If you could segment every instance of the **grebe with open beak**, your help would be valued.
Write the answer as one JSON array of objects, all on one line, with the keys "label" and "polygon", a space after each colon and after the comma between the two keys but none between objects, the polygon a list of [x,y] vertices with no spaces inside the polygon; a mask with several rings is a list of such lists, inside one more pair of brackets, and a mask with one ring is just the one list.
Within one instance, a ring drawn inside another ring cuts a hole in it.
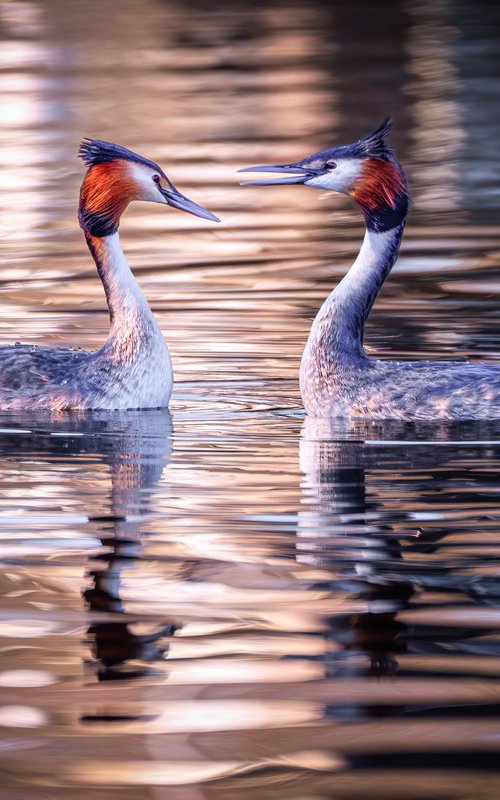
[{"label": "grebe with open beak", "polygon": [[301,362],[300,377],[301,394],[307,414],[320,418],[363,416],[378,419],[500,419],[500,365],[485,363],[380,360],[369,358],[363,347],[364,326],[374,302],[398,255],[409,208],[409,196],[405,174],[385,140],[391,129],[391,120],[386,119],[376,131],[355,143],[322,151],[297,162],[278,165],[252,167],[240,171],[284,173],[284,178],[250,181],[245,185],[300,184],[347,194],[358,204],[365,219],[366,229],[364,240],[357,258],[347,274],[323,304],[314,320]]}]

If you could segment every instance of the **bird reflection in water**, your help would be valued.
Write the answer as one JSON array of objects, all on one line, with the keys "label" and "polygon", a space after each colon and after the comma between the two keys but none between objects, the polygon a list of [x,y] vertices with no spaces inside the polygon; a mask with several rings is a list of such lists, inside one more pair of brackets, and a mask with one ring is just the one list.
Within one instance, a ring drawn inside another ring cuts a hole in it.
[{"label": "bird reflection in water", "polygon": [[[88,630],[93,659],[89,664],[94,668],[99,681],[121,680],[141,677],[151,673],[153,662],[163,660],[168,649],[166,638],[173,635],[177,628],[172,621],[155,627],[153,631],[142,633],[134,631],[135,621],[119,619],[119,615],[126,613],[120,591],[123,572],[135,565],[143,546],[143,523],[148,516],[151,492],[161,477],[170,455],[172,446],[172,429],[170,413],[165,410],[150,410],[139,412],[126,412],[126,426],[120,430],[113,425],[114,414],[107,414],[114,429],[108,432],[105,425],[100,438],[100,451],[109,465],[111,474],[111,489],[109,497],[109,514],[89,517],[89,521],[97,526],[96,534],[103,544],[103,551],[92,558],[93,564],[88,573],[90,584],[83,593],[90,612],[97,612],[95,620]],[[113,618],[100,620],[99,616],[103,612]],[[105,422],[105,411],[98,417]]]},{"label": "bird reflection in water", "polygon": [[165,408],[139,411],[49,412],[24,413],[14,412],[2,414],[0,452],[6,455],[15,454],[16,460],[34,457],[53,465],[67,467],[69,461],[85,463],[89,457],[108,468],[111,490],[103,498],[103,507],[107,513],[88,517],[104,547],[94,556],[88,574],[90,581],[83,595],[94,620],[88,629],[88,638],[93,658],[88,662],[100,681],[139,677],[146,674],[154,662],[163,659],[168,648],[167,638],[175,632],[176,626],[169,621],[144,634],[133,630],[141,620],[119,618],[126,612],[121,597],[122,573],[136,564],[143,545],[145,523],[150,512],[151,496],[169,460],[172,447],[172,425],[170,413]]},{"label": "bird reflection in water", "polygon": [[[301,443],[301,467],[304,474],[303,486],[306,502],[312,509],[300,515],[298,533],[298,560],[331,573],[331,578],[326,578],[313,586],[347,597],[347,604],[367,609],[335,613],[324,619],[325,658],[325,676],[329,678],[349,678],[392,675],[398,671],[397,655],[406,650],[405,625],[398,620],[398,613],[407,606],[414,590],[411,582],[397,571],[402,558],[401,542],[390,525],[377,521],[378,503],[367,496],[365,474],[368,453],[361,439],[346,438],[346,433],[336,429],[343,423],[309,419],[304,422]],[[384,712],[383,708],[362,709],[358,706],[343,705],[325,708],[326,717],[354,719],[360,715],[381,716]]]},{"label": "bird reflection in water", "polygon": [[[450,558],[450,544],[443,541],[455,529],[447,524],[443,508],[443,495],[452,485],[462,489],[466,481],[468,504],[484,506],[485,492],[493,478],[487,471],[477,475],[474,483],[466,463],[476,463],[498,437],[498,428],[487,423],[421,423],[319,420],[305,419],[301,440],[304,504],[310,507],[298,516],[297,559],[322,573],[312,588],[330,591],[338,601],[339,612],[323,618],[325,677],[351,679],[399,675],[428,678],[426,665],[410,667],[401,657],[406,653],[425,655],[445,653],[489,655],[491,647],[486,637],[494,632],[494,627],[439,624],[444,615],[437,597],[442,596],[445,608],[451,595],[460,597],[460,605],[498,605],[498,592],[488,575],[471,569],[468,562]],[[325,716],[351,720],[400,714],[424,714],[428,711],[415,705],[359,705],[346,690],[346,702],[325,707]],[[422,603],[422,594],[430,591],[435,609],[435,624],[405,624],[403,611]],[[412,497],[410,507],[427,508],[421,522],[401,510],[401,497]],[[388,500],[394,499],[390,482],[399,479],[396,504],[385,505],[383,490]],[[434,708],[434,713],[449,713],[449,708]],[[464,677],[473,676],[464,667]],[[384,488],[377,494],[376,484]]]},{"label": "bird reflection in water", "polygon": [[[168,650],[168,644],[164,642],[165,637],[172,636],[177,628],[174,624],[168,624],[150,633],[141,634],[134,632],[129,621],[111,620],[113,621],[97,621],[89,627],[88,631],[94,661],[90,662],[94,667],[99,681],[127,679],[142,677],[150,673],[152,668],[145,666],[130,666],[131,662],[135,663],[140,662],[150,664],[159,660],[163,660]],[[83,592],[90,611],[118,614],[125,612],[120,594],[120,584],[122,572],[126,569],[132,567],[142,547],[141,543],[134,539],[134,534],[128,536],[121,525],[126,525],[126,519],[112,516],[108,518],[90,518],[93,522],[110,524],[111,532],[103,526],[103,534],[97,534],[108,551],[94,558],[100,565],[88,572],[92,585]]]}]

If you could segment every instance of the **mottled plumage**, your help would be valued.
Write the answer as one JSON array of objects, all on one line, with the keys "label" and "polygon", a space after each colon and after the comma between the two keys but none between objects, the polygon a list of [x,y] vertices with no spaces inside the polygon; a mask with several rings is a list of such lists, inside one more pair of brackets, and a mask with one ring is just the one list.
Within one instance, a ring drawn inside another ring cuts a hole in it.
[{"label": "mottled plumage", "polygon": [[51,347],[19,345],[0,348],[0,408],[18,410],[49,409],[53,411],[68,409],[123,409],[145,407],[166,407],[171,393],[172,377],[171,365],[167,347],[158,328],[141,337],[142,342],[132,342],[128,359],[121,340],[109,341],[100,349],[94,352],[90,351]]},{"label": "mottled plumage", "polygon": [[484,363],[375,360],[365,357],[356,362],[344,363],[338,360],[325,358],[321,351],[312,355],[309,349],[301,367],[301,383],[304,403],[309,414],[315,417],[368,417],[374,419],[428,420],[432,419],[465,420],[500,419],[500,370],[497,365]]}]

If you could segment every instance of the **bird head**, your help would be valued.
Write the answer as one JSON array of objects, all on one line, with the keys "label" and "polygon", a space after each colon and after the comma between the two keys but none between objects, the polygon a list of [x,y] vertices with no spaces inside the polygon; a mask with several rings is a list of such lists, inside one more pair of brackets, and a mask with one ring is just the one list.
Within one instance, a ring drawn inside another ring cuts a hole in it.
[{"label": "bird head", "polygon": [[107,236],[117,231],[121,215],[130,202],[140,200],[168,205],[206,219],[219,222],[218,218],[208,210],[181,194],[164,172],[157,164],[125,148],[100,140],[84,139],[79,148],[79,154],[88,168],[81,187],[80,196],[79,218],[81,227],[93,236]]},{"label": "bird head", "polygon": [[353,144],[334,147],[311,155],[299,161],[283,164],[245,168],[240,172],[264,172],[283,173],[286,177],[248,181],[242,185],[253,185],[302,184],[320,189],[332,190],[349,196],[359,204],[369,228],[380,231],[386,230],[400,223],[407,213],[409,198],[405,174],[385,140],[391,129],[392,122],[388,117],[375,131]]}]

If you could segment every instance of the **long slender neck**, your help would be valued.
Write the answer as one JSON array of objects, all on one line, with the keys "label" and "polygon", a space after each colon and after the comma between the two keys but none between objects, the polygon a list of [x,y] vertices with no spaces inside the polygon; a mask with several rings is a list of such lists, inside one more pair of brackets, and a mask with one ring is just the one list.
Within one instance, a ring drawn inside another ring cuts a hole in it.
[{"label": "long slender neck", "polygon": [[96,264],[99,275],[103,285],[110,314],[110,332],[106,346],[114,350],[118,356],[122,355],[128,358],[140,347],[141,343],[160,331],[146,299],[133,275],[122,250],[118,232],[102,237],[93,236],[85,230],[87,244]]},{"label": "long slender neck", "polygon": [[365,356],[363,348],[364,325],[376,298],[398,255],[406,218],[398,225],[381,233],[367,229],[360,252],[348,273],[323,304],[312,326],[308,347],[316,348],[320,351],[328,351],[329,360],[349,363]]}]

